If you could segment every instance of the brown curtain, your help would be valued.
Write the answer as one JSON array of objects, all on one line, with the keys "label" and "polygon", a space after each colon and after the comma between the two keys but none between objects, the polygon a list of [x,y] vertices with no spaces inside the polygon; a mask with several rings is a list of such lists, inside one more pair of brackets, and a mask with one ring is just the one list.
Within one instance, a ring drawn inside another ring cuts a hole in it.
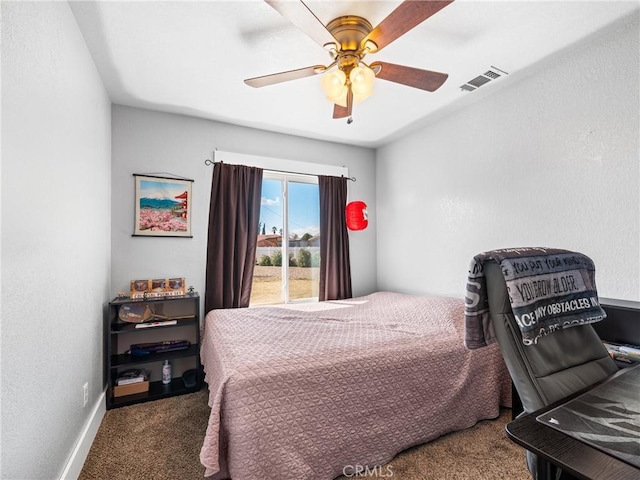
[{"label": "brown curtain", "polygon": [[349,244],[345,210],[347,197],[347,178],[342,177],[318,176],[319,182],[320,216],[320,230],[321,234],[320,249],[319,301],[344,299],[352,297],[352,291],[350,265]]},{"label": "brown curtain", "polygon": [[245,307],[249,306],[257,242],[263,172],[260,168],[220,163],[215,163],[212,182],[208,233],[205,294],[205,312],[218,308],[230,308]]}]

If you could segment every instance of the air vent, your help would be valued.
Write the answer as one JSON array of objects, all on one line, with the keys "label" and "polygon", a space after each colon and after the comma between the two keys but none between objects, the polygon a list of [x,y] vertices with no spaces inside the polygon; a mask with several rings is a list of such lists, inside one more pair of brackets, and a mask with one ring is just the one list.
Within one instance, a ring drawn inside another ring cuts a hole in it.
[{"label": "air vent", "polygon": [[484,76],[489,78],[491,79],[495,79],[501,76],[499,73],[489,70],[483,74]]},{"label": "air vent", "polygon": [[488,78],[483,76],[479,76],[467,82],[470,85],[477,88],[491,81],[491,78]]},{"label": "air vent", "polygon": [[508,75],[508,73],[502,70],[495,67],[491,66],[491,68],[482,74],[470,80],[465,84],[460,86],[461,90],[466,91],[472,91],[491,81],[499,78],[503,75]]}]

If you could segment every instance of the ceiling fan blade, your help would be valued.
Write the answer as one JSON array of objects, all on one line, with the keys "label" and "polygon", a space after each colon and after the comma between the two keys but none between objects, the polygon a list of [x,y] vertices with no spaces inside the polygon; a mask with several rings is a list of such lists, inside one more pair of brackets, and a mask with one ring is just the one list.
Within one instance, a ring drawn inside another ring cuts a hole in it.
[{"label": "ceiling fan blade", "polygon": [[380,67],[376,77],[385,80],[432,92],[438,89],[448,78],[448,74],[426,70],[400,65],[393,64],[385,62],[373,62],[370,66],[374,71]]},{"label": "ceiling fan blade", "polygon": [[266,0],[264,1],[281,14],[318,44],[323,47],[328,44],[334,44],[338,49],[340,44],[326,28],[323,24],[307,6],[303,1],[279,0]]},{"label": "ceiling fan blade", "polygon": [[349,116],[347,109],[347,107],[344,107],[337,104],[334,104],[333,118],[336,119],[344,118]]},{"label": "ceiling fan blade", "polygon": [[257,88],[279,83],[294,80],[311,76],[322,73],[326,70],[326,67],[321,65],[316,65],[294,70],[288,71],[247,79],[244,80],[245,84]]},{"label": "ceiling fan blade", "polygon": [[[338,104],[334,104],[333,118],[336,119],[348,117],[351,117],[352,113],[353,101],[353,94],[350,87],[347,93],[347,105],[344,107]],[[347,123],[351,123],[350,121]]]},{"label": "ceiling fan blade", "polygon": [[376,52],[380,50],[454,1],[455,0],[433,1],[422,1],[406,0],[392,12],[362,40],[361,45],[364,47],[367,41],[371,41],[375,44],[377,48],[370,47],[370,52]]}]

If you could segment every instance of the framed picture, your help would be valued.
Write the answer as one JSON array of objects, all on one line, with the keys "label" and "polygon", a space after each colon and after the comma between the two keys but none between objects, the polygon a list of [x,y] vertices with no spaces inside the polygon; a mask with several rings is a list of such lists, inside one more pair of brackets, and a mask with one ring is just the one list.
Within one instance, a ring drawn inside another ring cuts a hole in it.
[{"label": "framed picture", "polygon": [[178,179],[148,175],[134,174],[135,182],[135,215],[134,236],[192,237],[191,232],[191,222],[192,210],[191,205],[193,180],[187,179]]}]

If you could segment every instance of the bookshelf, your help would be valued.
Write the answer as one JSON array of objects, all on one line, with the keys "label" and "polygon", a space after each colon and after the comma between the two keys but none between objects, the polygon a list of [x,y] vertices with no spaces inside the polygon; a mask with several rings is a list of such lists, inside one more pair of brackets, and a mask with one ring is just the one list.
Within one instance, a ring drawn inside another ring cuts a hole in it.
[{"label": "bookshelf", "polygon": [[[110,409],[198,391],[202,386],[203,376],[200,361],[200,300],[198,294],[188,294],[183,296],[141,299],[117,298],[109,302],[105,320],[105,372],[107,387],[106,408]],[[144,369],[150,372],[148,383],[148,390],[127,395],[116,396],[115,387],[117,378],[124,371],[135,368]],[[189,343],[187,348],[171,351],[131,354],[131,345],[155,344],[186,339]],[[155,316],[143,324],[125,322],[120,319],[120,310],[134,307],[149,308]],[[162,384],[162,363],[168,359],[172,365],[172,378],[169,384]],[[195,385],[187,385],[183,378],[183,373],[195,371]]]}]

